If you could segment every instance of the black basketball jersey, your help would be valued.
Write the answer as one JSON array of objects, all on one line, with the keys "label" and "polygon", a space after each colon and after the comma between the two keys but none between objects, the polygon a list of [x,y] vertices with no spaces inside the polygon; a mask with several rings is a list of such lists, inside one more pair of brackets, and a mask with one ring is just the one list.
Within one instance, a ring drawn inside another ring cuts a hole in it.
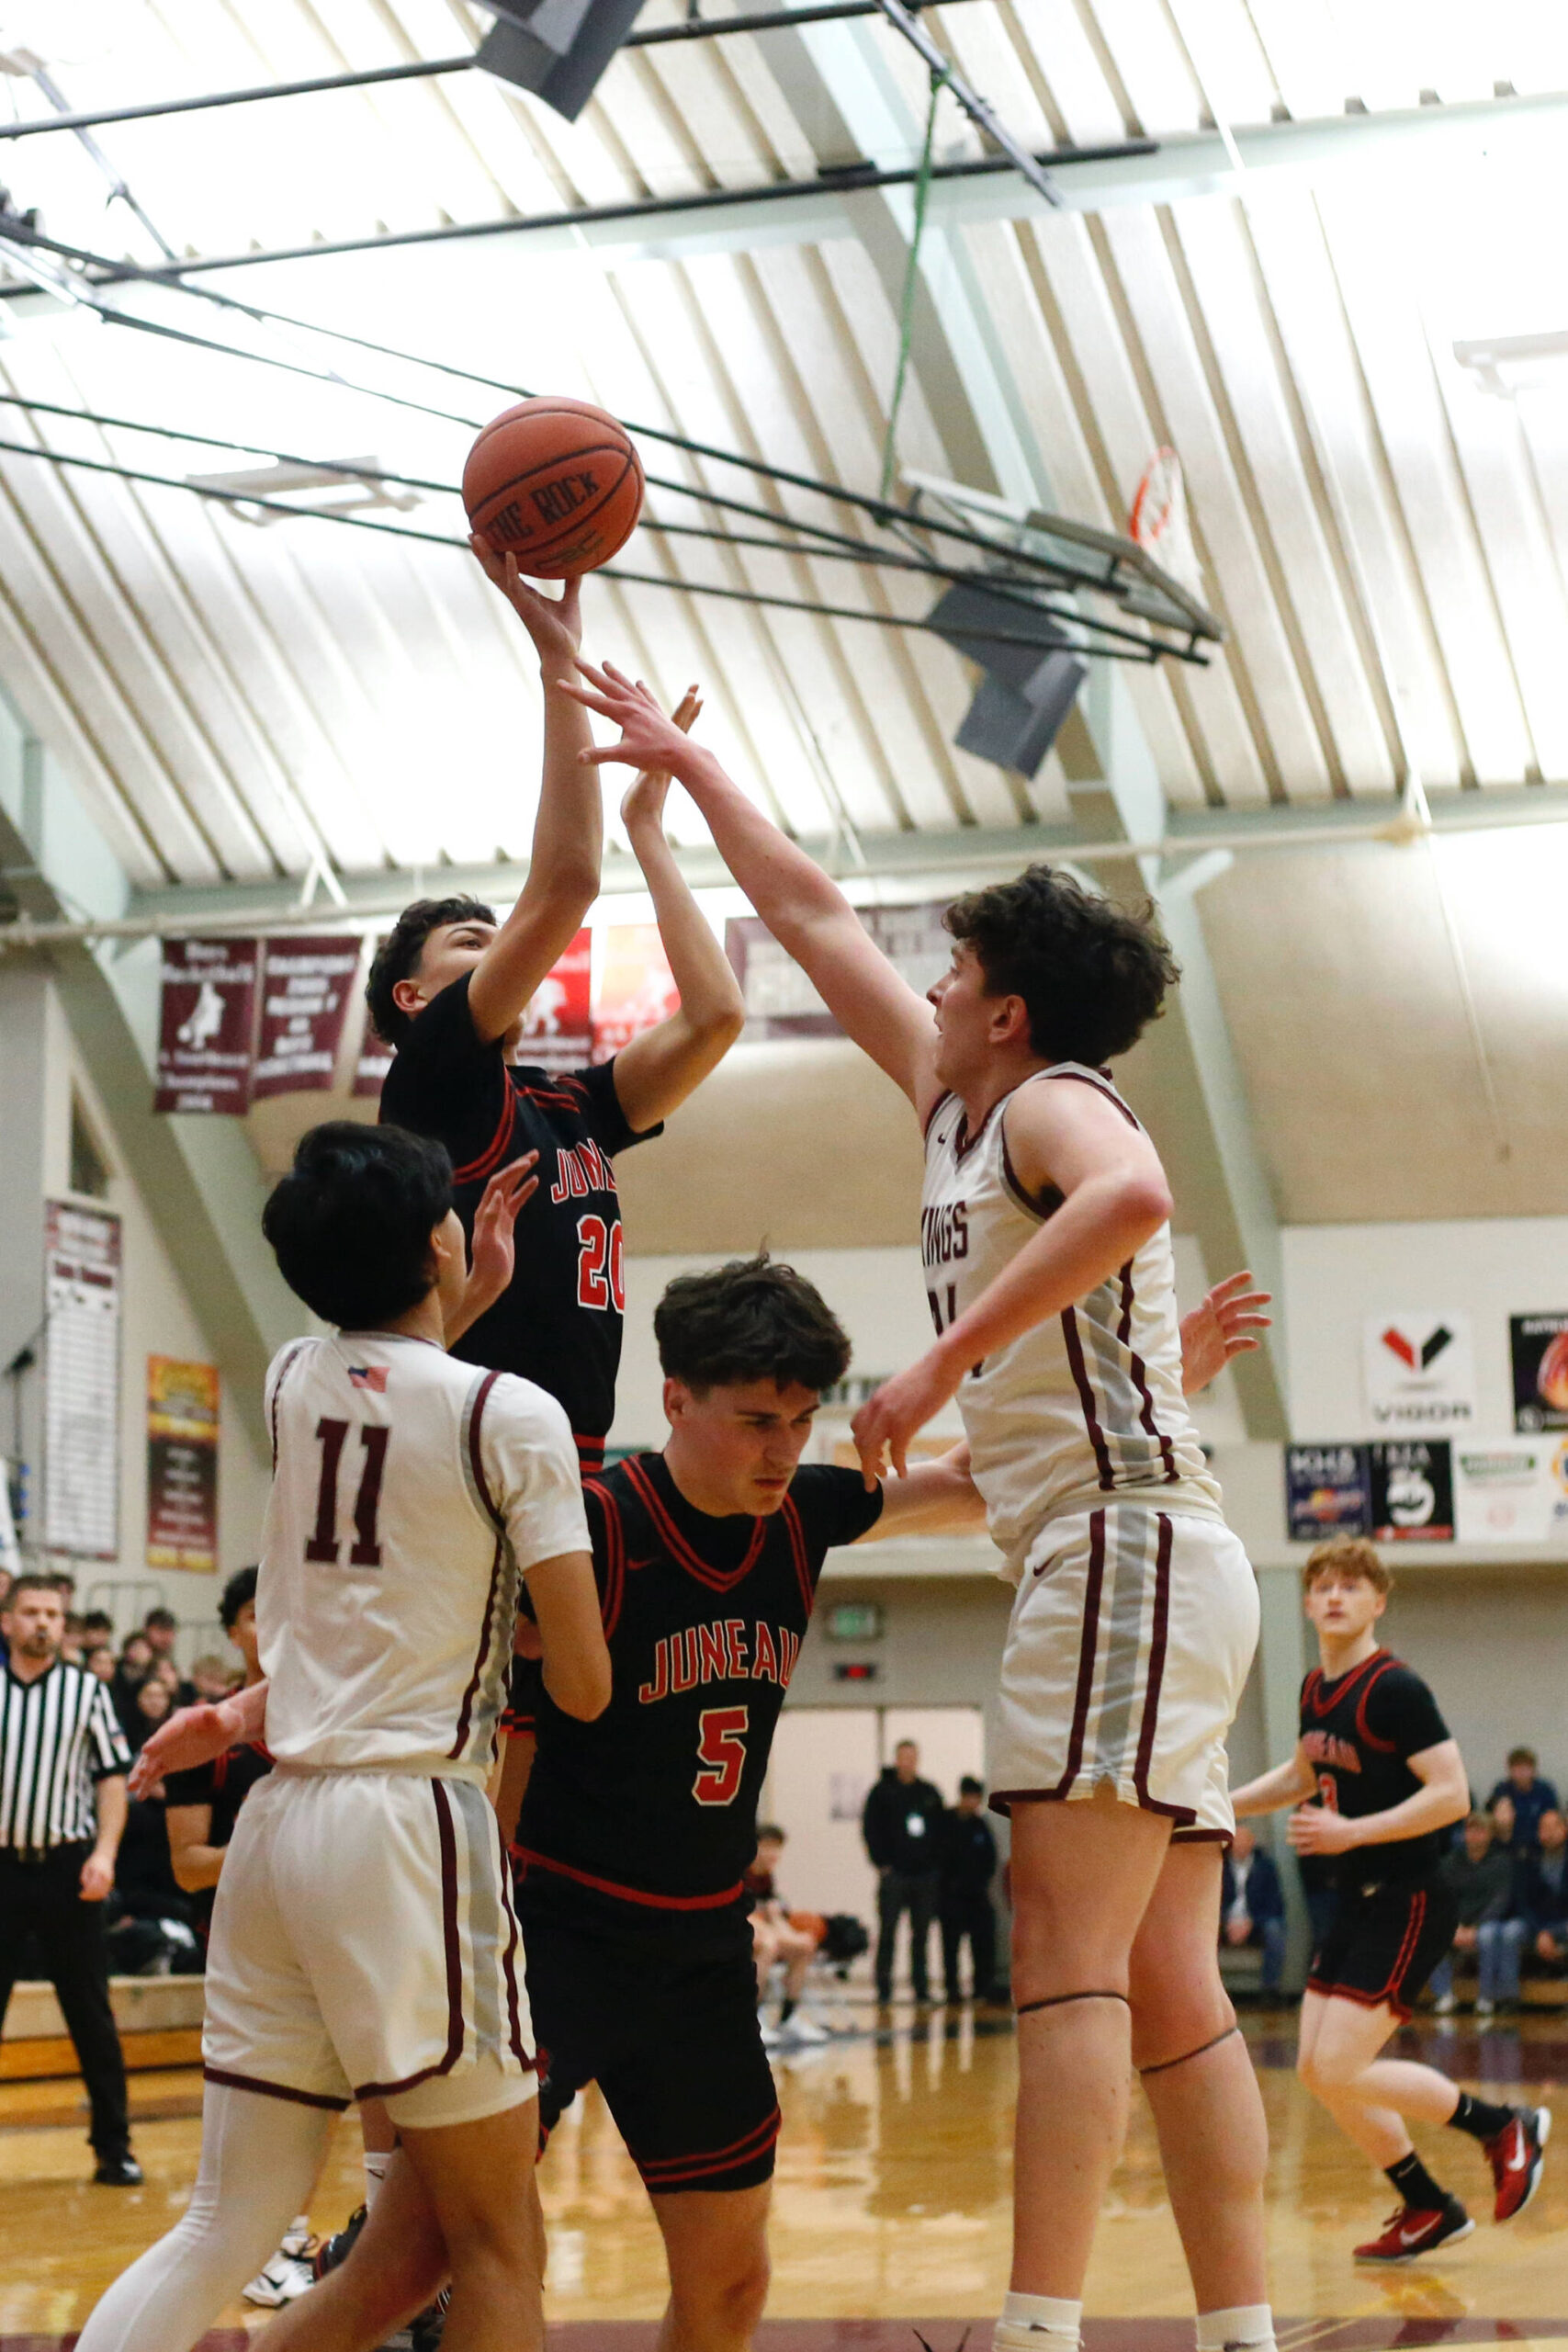
[{"label": "black basketball jersey", "polygon": [[[240,1743],[203,1766],[168,1774],[165,1783],[165,1804],[172,1808],[205,1805],[211,1809],[206,1843],[218,1849],[229,1846],[241,1808],[255,1784],[273,1770],[273,1758],[265,1746],[258,1743]],[[203,1921],[209,1917],[216,1889],[202,1889],[189,1898]]]},{"label": "black basketball jersey", "polygon": [[569,1414],[584,1469],[598,1467],[614,1414],[625,1302],[621,1226],[612,1159],[660,1128],[635,1135],[619,1108],[612,1062],[562,1075],[505,1063],[502,1041],[479,1037],[468,1008],[469,974],[434,997],[405,1032],[384,1083],[379,1118],[444,1142],[454,1164],[456,1206],[468,1234],[489,1179],[531,1149],[539,1152],[538,1188],[517,1221],[515,1273],[507,1292],[456,1344],[452,1353],[468,1362],[520,1374],[554,1395]]},{"label": "black basketball jersey", "polygon": [[736,1902],[754,1854],[757,1807],[780,1709],[809,1620],[825,1553],[863,1534],[879,1517],[883,1500],[852,1469],[810,1464],[797,1471],[779,1511],[766,1517],[709,1517],[682,1498],[660,1455],[641,1453],[585,1482],[584,1491],[612,1669],[612,1698],[604,1714],[588,1724],[562,1713],[540,1685],[536,1690],[537,1747],[517,1830],[517,1850],[525,1865],[619,1901],[672,1912],[707,1911]]},{"label": "black basketball jersey", "polygon": [[[1354,1819],[1382,1812],[1404,1801],[1423,1785],[1406,1760],[1451,1736],[1427,1684],[1405,1665],[1382,1649],[1330,1682],[1317,1668],[1306,1676],[1301,1690],[1301,1743],[1316,1773],[1320,1803]],[[1373,1878],[1382,1883],[1410,1883],[1435,1874],[1440,1845],[1436,1833],[1354,1849],[1335,1859],[1340,1879]]]}]

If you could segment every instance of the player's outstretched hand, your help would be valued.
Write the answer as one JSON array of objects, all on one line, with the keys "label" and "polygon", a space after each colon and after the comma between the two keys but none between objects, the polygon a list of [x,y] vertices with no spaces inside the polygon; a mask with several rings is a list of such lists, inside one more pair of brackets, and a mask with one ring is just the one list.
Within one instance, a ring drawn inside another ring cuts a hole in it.
[{"label": "player's outstretched hand", "polygon": [[[669,771],[654,769],[638,773],[621,803],[621,817],[630,838],[634,839],[641,830],[661,833],[664,807],[671,780]],[[702,696],[696,684],[691,685],[671,715],[671,724],[688,735],[703,707]]]},{"label": "player's outstretched hand", "polygon": [[1258,1350],[1260,1334],[1271,1327],[1272,1317],[1265,1311],[1271,1304],[1271,1295],[1253,1286],[1256,1279],[1249,1271],[1241,1271],[1215,1284],[1198,1306],[1181,1321],[1182,1382],[1185,1393],[1193,1394],[1208,1386],[1235,1355]]},{"label": "player's outstretched hand", "polygon": [[509,602],[528,630],[548,677],[563,663],[574,662],[581,641],[580,580],[567,579],[559,598],[548,598],[522,577],[514,554],[502,554],[478,534],[472,534],[468,543],[490,581]]},{"label": "player's outstretched hand", "polygon": [[520,1157],[490,1180],[476,1213],[469,1251],[469,1272],[461,1305],[459,1325],[448,1333],[448,1345],[502,1295],[512,1281],[515,1261],[514,1227],[519,1212],[538,1188],[537,1150]]},{"label": "player's outstretched hand", "polygon": [[867,1489],[874,1488],[885,1473],[889,1453],[893,1469],[900,1478],[908,1474],[908,1450],[912,1438],[956,1393],[958,1380],[948,1366],[928,1354],[912,1366],[884,1383],[853,1418],[852,1429]]},{"label": "player's outstretched hand", "polygon": [[195,1769],[224,1753],[244,1736],[243,1719],[236,1714],[232,1699],[215,1703],[201,1703],[176,1711],[149,1736],[132,1766],[128,1783],[130,1795],[141,1797],[170,1772]]},{"label": "player's outstretched hand", "polygon": [[559,678],[560,688],[592,712],[609,719],[622,730],[616,745],[593,745],[578,753],[584,764],[624,763],[650,773],[681,774],[682,755],[688,748],[684,732],[663,710],[646,683],[632,680],[608,662],[601,668],[579,659],[573,663],[580,679]]},{"label": "player's outstretched hand", "polygon": [[1287,1838],[1292,1850],[1299,1855],[1335,1855],[1348,1850],[1357,1843],[1355,1823],[1350,1818],[1325,1806],[1308,1804],[1292,1812],[1287,1825]]}]

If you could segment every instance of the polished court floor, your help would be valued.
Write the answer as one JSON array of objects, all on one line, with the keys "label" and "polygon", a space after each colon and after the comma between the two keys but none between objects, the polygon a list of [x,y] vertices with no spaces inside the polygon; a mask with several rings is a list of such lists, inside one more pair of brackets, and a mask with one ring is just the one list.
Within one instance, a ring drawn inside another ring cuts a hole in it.
[{"label": "polished court floor", "polygon": [[[938,2322],[931,2352],[957,2352],[965,2322],[995,2316],[1007,2275],[1013,2046],[1007,2018],[896,2010],[893,2030],[874,2034],[868,2008],[840,2011],[853,2035],[778,2064],[784,2121],[773,2232],[775,2271],[766,2352],[822,2352],[832,2342],[863,2352],[918,2352],[908,2322]],[[1518,2345],[1568,2336],[1568,2109],[1540,2194],[1506,2231],[1490,2226],[1490,2178],[1476,2148],[1450,2133],[1419,2135],[1433,2167],[1469,2202],[1481,2226],[1449,2256],[1388,2274],[1356,2269],[1349,2250],[1390,2208],[1390,2190],[1298,2087],[1292,2073],[1293,2019],[1285,2013],[1246,2020],[1272,2132],[1269,2231],[1283,2352],[1369,2352],[1445,2342]],[[133,2077],[137,2151],[148,2175],[141,2191],[105,2191],[90,2187],[74,2083],[0,2086],[0,2352],[53,2352],[81,2324],[105,2283],[183,2211],[198,2146],[199,2081],[186,2071]],[[540,2176],[551,2239],[548,2312],[573,2352],[638,2352],[662,2303],[660,2245],[639,2184],[597,2095],[591,2093],[558,2132]],[[1146,2110],[1135,2097],[1129,2144],[1108,2201],[1088,2291],[1089,2352],[1187,2352],[1190,2305]],[[1548,2100],[1568,2072],[1568,2018],[1540,2017],[1479,2035],[1461,2019],[1413,2028],[1406,2043],[1472,2087]],[[317,2229],[334,2227],[359,2199],[358,2136],[350,2118],[339,2129],[312,2210]],[[237,2345],[264,2317],[237,2305],[209,2346]]]}]

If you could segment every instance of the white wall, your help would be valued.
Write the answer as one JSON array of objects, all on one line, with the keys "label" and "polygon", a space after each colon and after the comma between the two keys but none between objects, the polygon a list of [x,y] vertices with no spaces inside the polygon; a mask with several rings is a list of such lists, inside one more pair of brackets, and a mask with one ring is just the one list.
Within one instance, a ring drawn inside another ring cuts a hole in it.
[{"label": "white wall", "polygon": [[[119,1446],[119,1558],[114,1563],[73,1563],[81,1605],[95,1584],[118,1581],[152,1584],[184,1623],[209,1625],[216,1618],[223,1577],[255,1557],[270,1467],[257,1453],[226,1386],[222,1395],[219,1475],[219,1570],[216,1575],[150,1570],[145,1560],[147,1491],[146,1375],[149,1354],[225,1365],[222,1338],[199,1325],[139,1188],[118,1165],[108,1120],[74,1046],[59,1000],[51,989],[46,1023],[42,1110],[41,1161],[45,1196],[111,1210],[120,1217],[122,1243]],[[99,1200],[70,1192],[72,1091],[81,1102],[100,1156],[110,1170],[107,1193]],[[41,1266],[31,1278],[41,1300]]]}]

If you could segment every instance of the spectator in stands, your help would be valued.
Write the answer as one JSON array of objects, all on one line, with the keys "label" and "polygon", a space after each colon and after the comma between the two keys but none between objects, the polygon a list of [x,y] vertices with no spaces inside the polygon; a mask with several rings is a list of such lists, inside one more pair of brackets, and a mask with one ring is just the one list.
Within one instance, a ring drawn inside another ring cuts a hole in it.
[{"label": "spectator in stands", "polygon": [[216,1653],[208,1653],[193,1661],[190,1677],[199,1702],[217,1703],[232,1694],[241,1683],[241,1673]]},{"label": "spectator in stands", "polygon": [[[240,1809],[255,1782],[271,1770],[272,1758],[264,1746],[245,1745],[232,1748],[208,1765],[171,1775],[167,1786],[169,1842],[174,1876],[183,1891],[197,1897],[197,1915],[201,1925],[210,1918],[211,1902]],[[239,1569],[226,1583],[220,1603],[220,1618],[230,1640],[239,1654],[246,1688],[261,1679],[255,1623],[256,1566]]]},{"label": "spectator in stands", "polygon": [[1247,1824],[1240,1823],[1222,1866],[1221,1940],[1231,1949],[1253,1948],[1261,1951],[1259,1990],[1265,1999],[1276,1999],[1280,1994],[1286,1946],[1285,1904],[1278,1869],[1270,1854],[1258,1846],[1255,1834]]},{"label": "spectator in stands", "polygon": [[83,1669],[60,1660],[65,1611],[53,1578],[24,1575],[14,1581],[4,1622],[10,1655],[0,1671],[0,2025],[28,1940],[36,1938],[77,2054],[91,2105],[90,2140],[96,2158],[96,2182],[107,2186],[135,2187],[143,2177],[130,2153],[125,2071],[109,1996],[103,1913],[126,1816],[128,1751],[105,1688]]},{"label": "spectator in stands", "polygon": [[[106,1906],[110,1964],[116,1973],[152,1975],[200,1973],[203,1963],[203,1950],[195,1931],[190,1899],[182,1893],[172,1872],[166,1822],[164,1784],[160,1781],[141,1796],[130,1799],[126,1826],[117,1862],[114,1889]],[[149,1682],[139,1696],[162,1687]]]},{"label": "spectator in stands", "polygon": [[1554,1973],[1562,1973],[1568,1962],[1568,1821],[1555,1806],[1540,1815],[1538,1849],[1524,1864],[1520,1875],[1519,1907],[1527,1926],[1527,1940],[1538,1969]]},{"label": "spectator in stands", "polygon": [[909,1917],[911,1984],[917,2002],[929,2001],[928,1951],[930,1930],[938,1905],[940,1887],[939,1828],[945,1810],[939,1790],[919,1777],[919,1747],[914,1741],[897,1742],[894,1764],[885,1768],[866,1798],[863,1813],[863,1835],[869,1858],[878,1873],[879,1933],[875,1962],[876,1994],[883,2004],[891,2000],[897,1925],[907,1911]]},{"label": "spectator in stands", "polygon": [[785,1832],[775,1825],[760,1825],[757,1833],[757,1853],[742,1882],[751,1903],[751,1921],[760,2000],[765,2000],[773,1968],[782,1961],[785,1968],[785,1981],[776,2027],[763,2026],[763,2043],[772,2048],[785,2042],[821,2043],[829,2038],[825,2029],[798,2009],[807,1973],[818,1949],[818,1937],[795,1925],[777,1886],[776,1873],[785,1840]]},{"label": "spectator in stands", "polygon": [[1512,1804],[1514,1820],[1509,1844],[1517,1856],[1533,1855],[1540,1843],[1540,1823],[1545,1812],[1560,1810],[1558,1794],[1553,1784],[1539,1776],[1537,1753],[1527,1746],[1517,1746],[1508,1752],[1506,1777],[1495,1785],[1487,1803],[1491,1807],[1505,1798]]},{"label": "spectator in stands", "polygon": [[82,1663],[97,1679],[106,1684],[113,1684],[116,1669],[115,1655],[111,1644],[96,1640],[84,1649]]},{"label": "spectator in stands", "polygon": [[111,1689],[112,1701],[123,1729],[131,1714],[136,1691],[150,1671],[152,1664],[152,1651],[144,1635],[133,1632],[122,1644]]},{"label": "spectator in stands", "polygon": [[178,1627],[175,1613],[165,1607],[158,1606],[149,1610],[144,1616],[142,1633],[151,1648],[154,1665],[164,1668],[173,1677],[176,1706],[195,1704],[197,1695],[193,1685],[180,1674],[175,1654]]},{"label": "spectator in stands", "polygon": [[107,1643],[112,1649],[115,1631],[112,1616],[106,1611],[99,1609],[85,1612],[82,1621],[85,1636],[89,1646],[100,1641]]},{"label": "spectator in stands", "polygon": [[989,1889],[998,1860],[995,1838],[983,1810],[985,1783],[970,1774],[961,1778],[956,1806],[942,1816],[939,1844],[940,1878],[939,1914],[943,1959],[944,1996],[949,2004],[960,2001],[960,1950],[966,1938],[969,1947],[973,1999],[989,2001],[995,1995],[996,1927]]},{"label": "spectator in stands", "polygon": [[85,1648],[85,1623],[79,1615],[67,1614],[60,1656],[65,1662],[79,1665],[83,1663]]},{"label": "spectator in stands", "polygon": [[147,1738],[174,1711],[174,1699],[167,1684],[162,1678],[151,1673],[136,1690],[125,1726],[125,1736],[133,1756],[139,1754]]},{"label": "spectator in stands", "polygon": [[1485,1810],[1474,1810],[1464,1822],[1461,1845],[1443,1858],[1438,1875],[1458,1905],[1458,1920],[1450,1954],[1440,1961],[1429,1979],[1438,2014],[1450,2015],[1458,2004],[1452,1987],[1455,1959],[1474,1960],[1478,1975],[1477,2015],[1491,2016],[1497,2006],[1517,2000],[1519,1955],[1526,1933],[1522,1920],[1510,1917],[1516,1869],[1506,1849],[1495,1842],[1493,1819]]}]

